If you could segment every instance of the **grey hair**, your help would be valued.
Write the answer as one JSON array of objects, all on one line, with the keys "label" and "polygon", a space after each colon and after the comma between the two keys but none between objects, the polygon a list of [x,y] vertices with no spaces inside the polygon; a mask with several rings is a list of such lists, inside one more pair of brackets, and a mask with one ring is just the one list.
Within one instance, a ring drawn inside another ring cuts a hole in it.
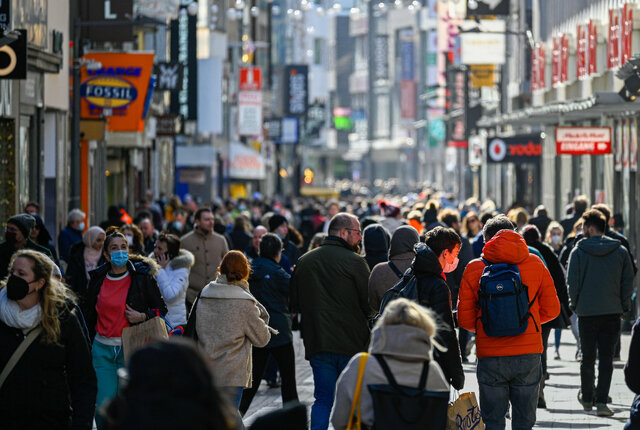
[{"label": "grey hair", "polygon": [[350,228],[359,220],[356,216],[344,212],[340,212],[333,217],[330,222],[328,230],[328,234],[333,236],[337,236],[341,229]]},{"label": "grey hair", "polygon": [[83,212],[79,209],[75,208],[70,211],[68,215],[68,222],[73,222],[85,219],[86,216],[84,212]]}]

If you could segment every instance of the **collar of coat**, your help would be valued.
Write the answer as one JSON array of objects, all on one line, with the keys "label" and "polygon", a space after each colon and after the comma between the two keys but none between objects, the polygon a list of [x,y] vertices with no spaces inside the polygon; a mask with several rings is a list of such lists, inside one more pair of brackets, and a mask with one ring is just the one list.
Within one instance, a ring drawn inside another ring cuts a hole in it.
[{"label": "collar of coat", "polygon": [[353,247],[346,242],[346,241],[341,238],[337,236],[327,236],[323,241],[321,245],[322,246],[340,246],[345,248],[351,251],[355,252]]},{"label": "collar of coat", "polygon": [[201,294],[201,298],[226,299],[241,299],[250,300],[257,303],[257,301],[253,295],[249,291],[249,285],[247,281],[229,282],[226,277],[227,276],[221,274],[213,281],[206,285]]}]

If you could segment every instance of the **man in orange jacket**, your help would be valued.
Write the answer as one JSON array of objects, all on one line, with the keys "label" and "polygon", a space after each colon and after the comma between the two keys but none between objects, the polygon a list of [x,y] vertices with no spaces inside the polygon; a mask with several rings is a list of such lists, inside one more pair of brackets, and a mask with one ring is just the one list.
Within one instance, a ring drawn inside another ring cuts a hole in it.
[{"label": "man in orange jacket", "polygon": [[487,221],[483,229],[484,241],[483,258],[492,263],[506,263],[518,265],[522,284],[528,285],[529,302],[533,301],[527,328],[524,333],[514,336],[488,337],[482,326],[479,297],[480,279],[486,264],[480,259],[472,260],[466,268],[461,283],[458,302],[458,322],[460,327],[476,333],[477,375],[480,392],[480,405],[483,420],[487,430],[504,429],[509,402],[512,406],[512,430],[529,430],[535,425],[539,383],[542,377],[541,356],[543,348],[540,326],[556,317],[560,311],[560,306],[552,278],[544,264],[537,256],[530,254],[524,238],[514,231],[515,226],[506,216],[500,215]]}]

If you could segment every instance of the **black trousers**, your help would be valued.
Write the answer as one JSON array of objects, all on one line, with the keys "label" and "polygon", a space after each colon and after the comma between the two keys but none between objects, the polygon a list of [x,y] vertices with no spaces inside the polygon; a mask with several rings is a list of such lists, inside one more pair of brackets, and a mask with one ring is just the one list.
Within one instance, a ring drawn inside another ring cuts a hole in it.
[{"label": "black trousers", "polygon": [[261,382],[265,369],[269,355],[275,359],[281,374],[281,392],[283,404],[292,401],[297,401],[298,397],[296,385],[295,364],[295,359],[293,343],[289,343],[281,346],[270,348],[262,348],[252,347],[253,362],[252,369],[252,387],[243,391],[241,402],[239,410],[243,416],[248,410]]},{"label": "black trousers", "polygon": [[[578,320],[581,346],[583,355],[581,365],[581,383],[582,397],[585,402],[606,403],[612,379],[614,350],[620,328],[620,315],[604,315],[602,316],[579,316]],[[598,380],[594,396],[595,366],[596,357],[598,361]]]}]

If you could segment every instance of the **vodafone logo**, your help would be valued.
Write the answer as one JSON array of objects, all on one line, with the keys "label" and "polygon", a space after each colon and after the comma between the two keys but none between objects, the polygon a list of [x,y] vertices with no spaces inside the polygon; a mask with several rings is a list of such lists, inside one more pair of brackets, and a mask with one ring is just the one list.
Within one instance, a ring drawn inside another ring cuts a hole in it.
[{"label": "vodafone logo", "polygon": [[5,67],[0,67],[0,77],[4,77],[10,74],[15,70],[17,63],[17,56],[13,48],[7,45],[0,47],[0,53],[2,53],[8,57],[8,63]]},{"label": "vodafone logo", "polygon": [[490,142],[488,150],[488,154],[492,160],[498,162],[502,161],[505,157],[507,153],[507,147],[505,143],[502,139],[495,138]]}]

